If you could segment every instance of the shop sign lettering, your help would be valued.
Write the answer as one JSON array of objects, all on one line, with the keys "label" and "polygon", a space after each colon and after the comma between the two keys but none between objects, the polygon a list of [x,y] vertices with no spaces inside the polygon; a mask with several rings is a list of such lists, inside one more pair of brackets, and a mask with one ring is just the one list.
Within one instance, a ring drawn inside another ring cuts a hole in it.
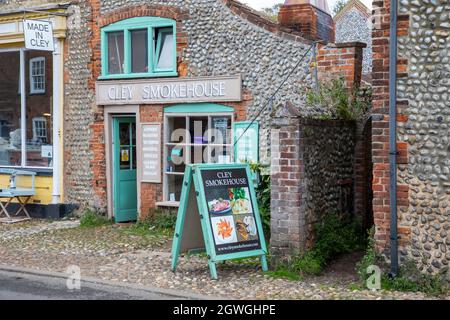
[{"label": "shop sign lettering", "polygon": [[52,22],[48,21],[34,20],[23,20],[23,27],[25,43],[25,48],[31,50],[54,51],[53,33]]},{"label": "shop sign lettering", "polygon": [[174,79],[168,79],[163,82],[151,79],[147,80],[101,81],[96,83],[97,97],[97,105],[104,105],[131,104],[154,104],[171,103],[194,102],[235,101],[241,101],[241,77],[240,75],[228,77],[208,77],[196,78]]}]

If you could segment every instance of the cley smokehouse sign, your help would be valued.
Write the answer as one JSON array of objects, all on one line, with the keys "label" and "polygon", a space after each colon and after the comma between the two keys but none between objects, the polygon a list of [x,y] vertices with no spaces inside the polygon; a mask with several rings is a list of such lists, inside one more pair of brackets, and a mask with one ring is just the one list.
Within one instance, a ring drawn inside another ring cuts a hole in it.
[{"label": "cley smokehouse sign", "polygon": [[208,102],[241,101],[241,75],[234,76],[206,77],[175,79],[149,79],[137,80],[115,81],[98,81],[96,84],[97,105],[118,105],[141,104],[160,104],[175,103]]}]

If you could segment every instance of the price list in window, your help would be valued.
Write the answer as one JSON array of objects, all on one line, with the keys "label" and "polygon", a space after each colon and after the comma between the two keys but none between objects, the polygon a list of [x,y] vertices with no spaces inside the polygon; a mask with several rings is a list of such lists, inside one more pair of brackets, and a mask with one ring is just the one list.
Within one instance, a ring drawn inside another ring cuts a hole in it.
[{"label": "price list in window", "polygon": [[144,182],[161,183],[161,125],[156,123],[143,123],[141,132],[142,136],[141,161],[142,165],[141,169],[142,177],[141,181]]}]

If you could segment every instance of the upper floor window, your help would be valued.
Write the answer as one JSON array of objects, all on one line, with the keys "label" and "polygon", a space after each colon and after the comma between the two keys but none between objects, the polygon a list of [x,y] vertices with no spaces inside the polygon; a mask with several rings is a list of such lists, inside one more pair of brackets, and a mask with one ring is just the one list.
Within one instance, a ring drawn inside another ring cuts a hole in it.
[{"label": "upper floor window", "polygon": [[137,17],[120,21],[102,28],[101,32],[102,54],[102,74],[101,79],[151,77],[168,76],[176,76],[176,25],[174,20],[156,17]]},{"label": "upper floor window", "polygon": [[45,93],[45,58],[43,57],[36,57],[29,60],[30,68],[30,93],[33,94],[38,94]]}]

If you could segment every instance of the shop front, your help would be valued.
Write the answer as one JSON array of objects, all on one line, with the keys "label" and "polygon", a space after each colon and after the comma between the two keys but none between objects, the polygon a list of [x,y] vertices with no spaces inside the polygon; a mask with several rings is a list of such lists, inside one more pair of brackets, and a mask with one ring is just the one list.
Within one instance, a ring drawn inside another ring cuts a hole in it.
[{"label": "shop front", "polygon": [[[63,166],[63,144],[61,133],[63,126],[63,55],[64,41],[66,34],[66,19],[65,14],[66,6],[47,6],[46,10],[30,12],[16,11],[4,12],[0,14],[0,167],[4,173],[14,169],[36,172],[35,186],[36,194],[31,200],[30,212],[32,216],[49,217],[60,217],[60,205],[64,199],[62,186]],[[54,38],[55,52],[25,49],[22,19],[41,19],[51,21],[54,29]],[[4,188],[9,185],[9,174],[0,174],[0,186]]]},{"label": "shop front", "polygon": [[98,81],[96,88],[97,105],[104,106],[107,179],[108,191],[108,212],[117,222],[137,220],[139,211],[145,214],[154,208],[177,208],[180,200],[184,174],[186,165],[197,163],[219,163],[226,164],[235,162],[235,154],[233,129],[238,120],[235,106],[242,103],[241,75],[233,76],[185,78],[168,78]]},{"label": "shop front", "polygon": [[101,73],[96,84],[96,103],[104,112],[105,154],[108,215],[118,222],[133,221],[148,215],[153,208],[178,208],[186,165],[196,163],[231,163],[235,161],[233,128],[236,122],[247,119],[242,118],[243,99],[241,75],[193,77],[180,76],[177,67],[177,20],[159,17],[141,16],[117,21],[101,28]]}]

